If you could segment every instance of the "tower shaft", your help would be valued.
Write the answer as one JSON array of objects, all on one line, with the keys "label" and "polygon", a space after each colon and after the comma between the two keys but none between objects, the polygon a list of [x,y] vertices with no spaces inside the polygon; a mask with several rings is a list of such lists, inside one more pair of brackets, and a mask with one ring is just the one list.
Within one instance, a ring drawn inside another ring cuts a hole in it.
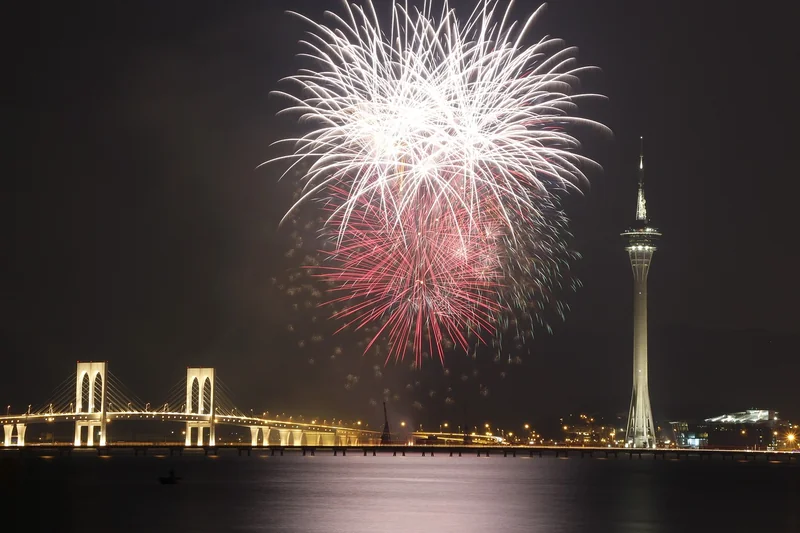
[{"label": "tower shaft", "polygon": [[633,387],[626,434],[626,441],[633,447],[649,448],[655,445],[655,429],[651,408],[648,382],[647,331],[647,280],[653,249],[648,246],[633,246],[628,250],[633,272],[634,289],[633,310]]}]

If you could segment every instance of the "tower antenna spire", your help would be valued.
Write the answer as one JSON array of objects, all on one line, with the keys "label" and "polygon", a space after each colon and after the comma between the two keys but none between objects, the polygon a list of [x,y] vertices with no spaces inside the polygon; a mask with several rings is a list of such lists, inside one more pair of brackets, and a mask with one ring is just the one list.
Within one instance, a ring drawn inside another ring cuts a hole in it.
[{"label": "tower antenna spire", "polygon": [[643,153],[643,136],[640,136],[640,153],[639,176],[639,182],[642,183],[643,181],[644,170],[643,163],[644,154]]},{"label": "tower antenna spire", "polygon": [[636,220],[639,222],[647,223],[646,204],[644,192],[644,167],[643,160],[644,162],[643,145],[643,137],[640,137],[640,155],[638,177],[638,193],[637,197]]}]

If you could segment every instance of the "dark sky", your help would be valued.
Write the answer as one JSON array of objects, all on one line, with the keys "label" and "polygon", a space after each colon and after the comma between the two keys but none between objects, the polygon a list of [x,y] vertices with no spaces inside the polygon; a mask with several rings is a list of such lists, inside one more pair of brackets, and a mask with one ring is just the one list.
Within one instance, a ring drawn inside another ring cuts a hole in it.
[{"label": "dark sky", "polygon": [[[275,154],[269,144],[294,129],[290,118],[274,118],[282,102],[268,93],[301,65],[294,57],[305,26],[283,13],[289,8],[317,17],[334,1],[276,0],[224,2],[181,1],[20,3],[4,17],[2,112],[5,141],[0,322],[0,402],[12,403],[16,412],[43,400],[80,360],[109,360],[111,371],[146,401],[161,402],[189,364],[215,366],[241,408],[381,420],[367,400],[381,397],[383,387],[403,392],[390,406],[394,414],[430,424],[454,417],[465,404],[473,419],[542,421],[578,410],[607,414],[627,411],[631,378],[631,272],[619,233],[633,220],[639,134],[645,136],[649,215],[664,234],[650,274],[650,381],[655,418],[698,418],[757,406],[800,417],[796,195],[797,83],[792,76],[798,53],[788,17],[763,3],[736,10],[730,2],[556,0],[531,35],[551,34],[579,47],[581,63],[600,66],[603,72],[585,79],[583,88],[608,95],[608,102],[584,107],[583,114],[609,124],[615,136],[584,135],[586,152],[605,167],[584,194],[565,201],[581,260],[574,268],[585,287],[567,299],[573,310],[552,336],[540,335],[521,366],[484,371],[449,406],[440,367],[431,363],[412,376],[406,365],[384,368],[380,379],[346,338],[324,341],[324,351],[339,342],[345,347],[338,363],[310,364],[311,355],[286,334],[286,302],[269,282],[286,274],[284,254],[290,244],[278,221],[289,205],[288,184],[276,184],[280,168],[254,169]],[[357,386],[345,389],[347,373],[361,378]]]}]

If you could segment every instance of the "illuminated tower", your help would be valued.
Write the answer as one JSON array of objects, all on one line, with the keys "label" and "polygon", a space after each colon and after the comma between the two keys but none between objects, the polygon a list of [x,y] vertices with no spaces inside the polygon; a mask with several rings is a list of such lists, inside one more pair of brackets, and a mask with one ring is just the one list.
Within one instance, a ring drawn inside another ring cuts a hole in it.
[{"label": "illuminated tower", "polygon": [[648,386],[647,333],[647,277],[653,254],[656,249],[655,244],[660,234],[657,229],[651,226],[647,217],[643,181],[644,177],[643,158],[643,140],[640,154],[636,221],[632,227],[621,234],[627,241],[626,250],[629,255],[633,273],[634,287],[633,324],[634,328],[633,359],[633,388],[626,433],[626,446],[640,448],[655,447],[656,440]]}]

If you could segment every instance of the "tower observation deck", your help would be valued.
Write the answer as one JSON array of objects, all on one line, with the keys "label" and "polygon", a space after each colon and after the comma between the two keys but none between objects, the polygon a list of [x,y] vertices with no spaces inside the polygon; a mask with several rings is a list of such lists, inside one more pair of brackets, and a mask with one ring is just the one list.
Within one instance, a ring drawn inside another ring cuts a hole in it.
[{"label": "tower observation deck", "polygon": [[633,273],[634,289],[633,316],[634,320],[633,359],[633,388],[626,433],[626,447],[647,448],[655,447],[656,437],[650,401],[648,379],[647,336],[647,281],[650,264],[656,248],[656,243],[661,234],[655,227],[651,226],[647,216],[644,189],[643,139],[640,155],[638,178],[638,190],[635,222],[630,228],[621,234],[626,241],[626,249],[628,253]]}]

